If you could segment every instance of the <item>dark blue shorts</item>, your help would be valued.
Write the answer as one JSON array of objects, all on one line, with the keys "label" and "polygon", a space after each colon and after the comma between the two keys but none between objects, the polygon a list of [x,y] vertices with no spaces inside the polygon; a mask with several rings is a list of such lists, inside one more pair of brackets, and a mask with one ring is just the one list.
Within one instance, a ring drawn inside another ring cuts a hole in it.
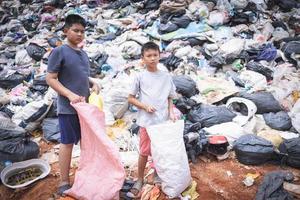
[{"label": "dark blue shorts", "polygon": [[81,137],[80,125],[78,115],[76,114],[59,114],[58,117],[60,130],[61,136],[61,143],[64,144],[77,144],[79,141]]}]

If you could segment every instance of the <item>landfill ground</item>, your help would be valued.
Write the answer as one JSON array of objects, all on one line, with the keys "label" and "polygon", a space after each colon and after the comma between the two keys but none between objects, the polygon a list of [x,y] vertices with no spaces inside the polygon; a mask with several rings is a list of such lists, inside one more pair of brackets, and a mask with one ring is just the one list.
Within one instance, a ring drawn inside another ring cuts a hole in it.
[{"label": "landfill ground", "polygon": [[[291,170],[294,174],[296,178],[296,183],[300,183],[300,170],[292,168],[276,166],[271,164],[267,164],[260,166],[247,166],[240,163],[231,155],[228,159],[222,161],[218,161],[212,157],[207,157],[205,156],[199,157],[196,164],[190,164],[190,167],[193,179],[197,182],[197,191],[200,195],[198,199],[205,200],[254,200],[258,187],[262,181],[265,174],[275,170]],[[8,188],[3,185],[0,185],[0,200],[48,200],[59,199],[59,196],[55,194],[57,190],[57,186],[59,182],[59,170],[58,163],[51,164],[51,173],[46,178],[35,183],[25,188],[18,190],[13,190]],[[247,173],[259,173],[260,175],[255,181],[254,186],[246,187],[242,181],[244,180]],[[40,142],[41,152],[46,152],[52,148],[53,144],[48,144],[44,142]],[[71,177],[71,181],[73,181],[76,169],[72,168],[70,172]],[[162,193],[159,199],[165,199]]]}]

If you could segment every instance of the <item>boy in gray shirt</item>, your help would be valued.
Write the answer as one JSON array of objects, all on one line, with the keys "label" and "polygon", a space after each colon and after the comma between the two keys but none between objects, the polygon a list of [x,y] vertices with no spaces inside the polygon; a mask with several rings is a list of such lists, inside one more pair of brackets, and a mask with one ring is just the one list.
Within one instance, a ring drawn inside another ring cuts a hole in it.
[{"label": "boy in gray shirt", "polygon": [[90,68],[88,56],[82,49],[78,48],[78,46],[84,39],[85,26],[86,24],[84,19],[78,15],[69,15],[66,17],[64,31],[67,37],[67,44],[54,48],[49,57],[46,79],[48,85],[58,93],[58,115],[61,138],[61,142],[59,152],[59,157],[60,177],[61,179],[58,190],[58,194],[62,195],[64,191],[70,188],[69,173],[73,144],[77,144],[80,139],[80,126],[78,117],[76,111],[69,103],[74,103],[86,101],[89,95],[89,85],[92,84],[92,90],[98,93],[99,89],[98,85],[89,78],[89,68]]},{"label": "boy in gray shirt", "polygon": [[[151,146],[150,140],[145,127],[161,123],[166,121],[169,119],[176,120],[173,109],[172,98],[176,97],[175,87],[173,83],[172,78],[169,73],[158,70],[157,66],[160,58],[159,46],[152,42],[148,42],[142,46],[142,60],[147,69],[144,71],[139,73],[135,78],[128,99],[129,102],[139,108],[137,123],[140,127],[140,152],[138,164],[138,179],[131,191],[126,195],[134,198],[139,197],[143,182],[144,172],[148,157],[151,153],[150,145]],[[137,100],[136,95],[140,95]]]}]

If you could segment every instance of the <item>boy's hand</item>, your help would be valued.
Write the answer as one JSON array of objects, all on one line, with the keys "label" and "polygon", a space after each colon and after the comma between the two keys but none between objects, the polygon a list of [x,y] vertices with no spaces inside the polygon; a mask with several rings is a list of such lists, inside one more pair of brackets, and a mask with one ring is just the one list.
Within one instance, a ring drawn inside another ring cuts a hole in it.
[{"label": "boy's hand", "polygon": [[146,105],[144,109],[144,110],[149,113],[153,113],[157,110],[152,106],[148,106]]},{"label": "boy's hand", "polygon": [[73,93],[69,95],[68,98],[71,103],[85,102],[85,97],[80,96]]},{"label": "boy's hand", "polygon": [[174,113],[175,112],[170,112],[169,115],[170,120],[174,122],[179,119],[177,117]]},{"label": "boy's hand", "polygon": [[100,90],[100,87],[97,85],[99,84],[93,83],[93,85],[91,89],[91,91],[97,93],[95,94],[99,94]]}]

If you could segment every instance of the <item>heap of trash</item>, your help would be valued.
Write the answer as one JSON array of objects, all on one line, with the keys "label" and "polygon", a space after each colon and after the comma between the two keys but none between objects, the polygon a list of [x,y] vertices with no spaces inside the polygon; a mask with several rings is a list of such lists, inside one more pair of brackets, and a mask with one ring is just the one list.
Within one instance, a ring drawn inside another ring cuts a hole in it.
[{"label": "heap of trash", "polygon": [[84,48],[90,58],[91,75],[102,87],[101,93],[104,100],[104,109],[108,135],[118,146],[125,166],[130,166],[137,161],[138,127],[136,120],[137,108],[128,104],[127,99],[131,82],[135,74],[144,69],[140,61],[141,46],[148,41],[155,41],[161,48],[160,70],[168,71],[172,76],[179,97],[173,100],[178,114],[184,121],[184,143],[189,160],[195,163],[198,156],[209,153],[223,160],[230,151],[234,151],[239,162],[249,165],[256,165],[268,162],[281,163],[300,169],[300,36],[300,2],[295,0],[194,0],[130,0],[103,1],[89,0],[2,0],[0,10],[0,161],[18,162],[40,157],[38,141],[42,139],[51,142],[60,142],[60,136],[56,111],[56,93],[49,88],[45,80],[48,58],[52,49],[65,43],[62,25],[67,14],[78,14],[86,18],[87,24]]}]

